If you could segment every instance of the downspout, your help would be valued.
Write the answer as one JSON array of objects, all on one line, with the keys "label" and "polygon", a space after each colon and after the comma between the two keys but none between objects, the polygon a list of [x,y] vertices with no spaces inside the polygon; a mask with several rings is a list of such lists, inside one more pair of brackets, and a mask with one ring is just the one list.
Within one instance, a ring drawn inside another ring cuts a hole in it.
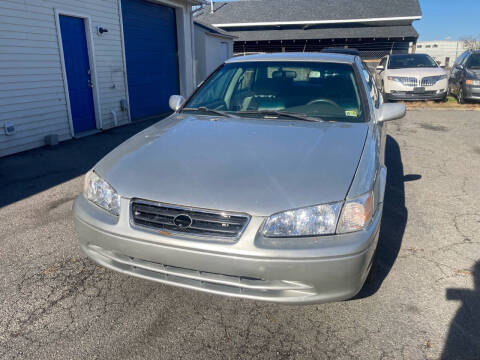
[{"label": "downspout", "polygon": [[194,92],[197,84],[196,77],[197,79],[196,66],[196,54],[195,49],[194,30],[195,32],[193,17],[194,19],[193,12],[194,11],[190,11],[190,25],[191,29],[190,33],[191,41],[191,48],[192,64],[193,70],[192,68],[193,78],[193,82],[191,91]]},{"label": "downspout", "polygon": [[118,126],[118,119],[117,112],[115,110],[111,110],[111,113],[113,117],[114,125],[115,127]]}]

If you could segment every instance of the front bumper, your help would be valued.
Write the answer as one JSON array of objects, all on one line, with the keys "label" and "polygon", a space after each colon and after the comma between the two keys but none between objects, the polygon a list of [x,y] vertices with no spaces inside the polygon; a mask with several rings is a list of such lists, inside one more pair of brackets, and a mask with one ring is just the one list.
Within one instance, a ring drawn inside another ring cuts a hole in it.
[{"label": "front bumper", "polygon": [[[362,232],[349,234],[311,238],[309,246],[294,248],[262,247],[257,231],[264,219],[253,217],[239,242],[232,244],[223,244],[175,238],[133,228],[130,224],[127,211],[122,211],[118,222],[81,196],[74,202],[74,218],[82,250],[94,261],[108,268],[127,274],[159,282],[212,293],[273,302],[295,304],[308,304],[342,300],[354,297],[362,287],[368,272],[377,243],[381,216],[381,206],[370,226]],[[128,208],[129,199],[122,199],[122,209]]]},{"label": "front bumper", "polygon": [[411,101],[434,100],[443,100],[447,96],[448,84],[448,79],[444,79],[439,81],[433,85],[427,86],[423,86],[424,92],[416,92],[415,89],[423,87],[421,85],[415,86],[411,86],[405,85],[396,81],[390,80],[386,80],[385,85],[384,93],[387,100],[400,100]]},{"label": "front bumper", "polygon": [[431,91],[425,91],[425,93],[415,93],[412,91],[404,91],[406,92],[385,93],[386,100],[394,100],[413,101],[436,100],[444,100],[447,95],[447,92],[438,93]]},{"label": "front bumper", "polygon": [[464,95],[465,99],[470,100],[480,100],[480,86],[474,86],[466,85],[464,88]]}]

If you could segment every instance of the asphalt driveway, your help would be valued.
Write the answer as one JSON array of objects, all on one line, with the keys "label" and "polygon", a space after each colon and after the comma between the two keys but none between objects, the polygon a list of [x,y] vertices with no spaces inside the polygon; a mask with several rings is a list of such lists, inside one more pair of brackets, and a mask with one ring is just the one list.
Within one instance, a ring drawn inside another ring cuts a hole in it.
[{"label": "asphalt driveway", "polygon": [[51,149],[40,149],[0,159],[0,359],[39,359],[92,358],[111,359],[235,359],[239,358],[280,359],[480,359],[480,111],[410,111],[406,118],[388,125],[387,153],[388,183],[379,252],[380,261],[375,284],[363,289],[355,300],[314,306],[292,307],[220,297],[162,285],[118,274],[94,265],[78,249],[71,213],[72,200],[81,192],[83,174],[113,147],[150,123],[145,123],[119,128],[91,137],[67,142]]}]

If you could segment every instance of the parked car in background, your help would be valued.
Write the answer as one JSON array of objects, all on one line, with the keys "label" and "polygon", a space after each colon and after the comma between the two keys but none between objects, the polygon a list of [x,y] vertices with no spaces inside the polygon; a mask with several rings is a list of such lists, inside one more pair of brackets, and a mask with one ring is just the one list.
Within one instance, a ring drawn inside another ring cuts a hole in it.
[{"label": "parked car in background", "polygon": [[447,72],[438,65],[436,61],[426,54],[399,54],[397,55],[388,55],[384,57],[376,68],[376,72],[377,84],[381,89],[385,100],[436,100],[441,101],[445,99],[447,95],[448,85]]},{"label": "parked car in background", "polygon": [[175,113],[128,140],[106,156],[86,175],[84,193],[75,200],[74,216],[82,250],[92,259],[107,268],[142,278],[182,287],[231,296],[283,303],[309,304],[352,298],[362,287],[374,262],[382,214],[387,170],[384,163],[385,140],[384,121],[402,118],[406,113],[404,104],[383,104],[373,82],[368,83],[359,57],[339,54],[282,53],[232,58],[211,75],[187,101],[178,95],[171,97],[170,104]]},{"label": "parked car in background", "polygon": [[469,50],[465,52],[458,57],[451,71],[449,79],[449,92],[456,97],[458,102],[462,104],[470,100],[480,100],[480,50],[474,51]]}]

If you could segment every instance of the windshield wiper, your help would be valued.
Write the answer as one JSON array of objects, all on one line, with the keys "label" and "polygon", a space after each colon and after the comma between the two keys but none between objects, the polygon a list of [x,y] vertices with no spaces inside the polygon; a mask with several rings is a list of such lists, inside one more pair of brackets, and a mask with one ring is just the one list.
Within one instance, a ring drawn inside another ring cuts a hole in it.
[{"label": "windshield wiper", "polygon": [[201,106],[203,107],[193,108],[183,108],[182,111],[196,111],[207,112],[222,116],[228,117],[232,117],[232,115],[222,111],[212,109],[205,107]]},{"label": "windshield wiper", "polygon": [[246,111],[239,111],[234,113],[237,114],[254,114],[267,115],[280,116],[287,117],[299,120],[313,122],[320,122],[325,121],[320,118],[314,117],[309,116],[304,114],[300,114],[282,111],[270,110],[248,110]]}]

